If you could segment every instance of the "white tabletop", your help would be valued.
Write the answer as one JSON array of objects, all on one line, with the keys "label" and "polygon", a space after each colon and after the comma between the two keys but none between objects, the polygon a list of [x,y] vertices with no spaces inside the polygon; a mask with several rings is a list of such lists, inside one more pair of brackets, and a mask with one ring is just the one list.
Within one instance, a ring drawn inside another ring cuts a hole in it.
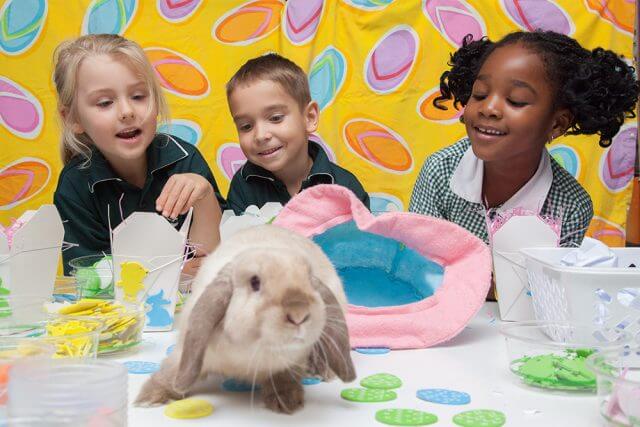
[{"label": "white tabletop", "polygon": [[[497,305],[488,302],[463,332],[446,344],[422,350],[406,350],[377,355],[368,355],[351,352],[359,379],[348,385],[336,380],[332,382],[305,386],[306,398],[305,407],[292,415],[275,414],[263,408],[258,392],[252,407],[250,393],[225,392],[216,384],[211,384],[208,393],[195,395],[212,403],[215,409],[211,416],[192,420],[178,420],[164,416],[164,407],[146,408],[129,407],[129,425],[137,427],[148,426],[321,426],[383,426],[374,419],[376,410],[390,408],[410,408],[429,412],[438,416],[439,420],[434,426],[453,426],[452,416],[463,411],[477,409],[491,409],[501,411],[506,415],[506,426],[604,426],[599,414],[596,395],[554,393],[525,386],[509,371],[505,342],[498,332]],[[342,400],[339,392],[346,387],[357,387],[360,379],[372,374],[385,372],[397,375],[404,383],[397,391],[398,397],[395,401],[379,403],[358,403]],[[144,342],[137,351],[111,360],[119,361],[134,360],[160,362],[165,356],[167,348],[176,341],[176,331],[161,333],[146,333]],[[419,400],[416,396],[417,389],[442,388],[468,392],[472,398],[470,404],[457,406],[435,404]],[[143,383],[149,376],[129,374],[129,402],[133,401]]]}]

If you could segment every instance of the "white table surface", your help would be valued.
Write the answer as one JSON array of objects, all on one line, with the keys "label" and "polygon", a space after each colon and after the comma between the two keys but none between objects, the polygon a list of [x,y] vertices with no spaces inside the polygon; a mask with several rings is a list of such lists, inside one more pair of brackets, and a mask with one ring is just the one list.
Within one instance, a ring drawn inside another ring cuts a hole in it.
[{"label": "white table surface", "polygon": [[[170,419],[164,415],[164,407],[148,408],[129,407],[129,426],[234,426],[383,426],[374,419],[376,410],[388,408],[412,408],[436,414],[440,420],[433,426],[453,426],[452,417],[459,412],[476,409],[491,409],[502,411],[506,416],[506,426],[604,426],[598,411],[597,397],[593,395],[560,394],[528,387],[519,383],[519,379],[508,370],[508,361],[504,339],[498,332],[497,307],[495,303],[487,303],[463,332],[446,344],[427,349],[394,351],[380,355],[368,355],[351,352],[359,379],[348,385],[338,381],[305,386],[306,398],[305,407],[292,415],[275,414],[263,408],[258,392],[252,407],[250,393],[225,392],[215,383],[209,385],[210,392],[195,395],[214,404],[214,413],[208,417],[191,420]],[[340,390],[349,387],[359,387],[358,381],[368,375],[382,372],[394,374],[403,381],[396,400],[382,403],[357,403],[344,400],[340,397]],[[121,362],[132,360],[160,362],[165,356],[167,348],[176,341],[176,331],[159,333],[144,333],[144,342],[136,352],[109,359]],[[416,391],[424,388],[443,388],[467,392],[471,397],[471,404],[458,406],[440,405],[418,400]],[[132,402],[149,375],[129,374],[129,401]]]}]

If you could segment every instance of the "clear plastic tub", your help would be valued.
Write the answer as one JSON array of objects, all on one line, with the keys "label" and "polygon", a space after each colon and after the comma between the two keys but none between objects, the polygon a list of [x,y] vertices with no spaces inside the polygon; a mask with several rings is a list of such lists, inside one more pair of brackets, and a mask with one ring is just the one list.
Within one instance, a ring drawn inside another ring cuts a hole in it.
[{"label": "clear plastic tub", "polygon": [[575,324],[567,322],[545,322],[536,321],[507,323],[501,326],[501,333],[505,336],[509,360],[509,369],[520,378],[523,383],[529,386],[555,390],[592,392],[596,391],[596,377],[586,366],[586,358],[597,351],[621,348],[633,339],[626,332],[613,329],[602,329],[594,330],[593,326],[588,324]]},{"label": "clear plastic tub", "polygon": [[70,260],[69,265],[72,269],[70,274],[75,278],[78,291],[78,298],[99,298],[110,299],[114,298],[114,286],[113,275],[114,269],[111,255],[88,255]]},{"label": "clear plastic tub", "polygon": [[127,370],[122,364],[106,361],[65,359],[67,360],[50,360],[45,363],[37,363],[21,362],[14,365],[9,383],[9,397],[7,408],[9,417],[29,417],[58,419],[63,418],[70,418],[74,420],[74,425],[79,427],[99,425],[104,426],[127,426]]},{"label": "clear plastic tub", "polygon": [[8,379],[10,375],[10,370],[13,365],[21,360],[28,358],[40,358],[44,359],[51,358],[55,351],[55,346],[42,341],[21,338],[3,337],[0,340],[0,405],[6,404],[6,391]]},{"label": "clear plastic tub", "polygon": [[601,414],[611,425],[629,427],[635,427],[640,426],[640,349],[631,350],[625,347],[625,349],[602,352],[593,355],[587,359],[587,365],[596,375],[599,410]]}]

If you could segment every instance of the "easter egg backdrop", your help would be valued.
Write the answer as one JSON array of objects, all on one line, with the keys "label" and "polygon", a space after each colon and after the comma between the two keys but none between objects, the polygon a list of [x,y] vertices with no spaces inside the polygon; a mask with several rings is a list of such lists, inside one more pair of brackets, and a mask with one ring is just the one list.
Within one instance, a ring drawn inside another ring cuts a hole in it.
[{"label": "easter egg backdrop", "polygon": [[[323,145],[331,158],[357,175],[371,194],[375,211],[406,209],[417,174],[426,156],[458,140],[465,132],[458,119],[462,111],[433,109],[431,102],[437,94],[440,74],[446,69],[446,63],[466,33],[497,39],[513,30],[543,27],[572,35],[588,48],[603,46],[632,58],[635,1],[619,0],[180,0],[0,0],[0,222],[4,224],[43,203],[50,203],[62,165],[59,155],[59,124],[52,78],[52,53],[61,41],[86,33],[113,32],[137,41],[145,50],[161,82],[171,108],[171,125],[158,126],[196,145],[208,161],[224,194],[228,189],[231,176],[246,161],[239,148],[237,135],[227,108],[224,85],[241,64],[252,57],[275,51],[292,59],[308,72],[312,95],[321,107],[320,127],[312,138]],[[554,157],[576,177],[591,195],[597,217],[588,233],[615,245],[623,242],[637,127],[630,121],[608,150],[600,148],[595,137],[560,137],[550,149]]]}]

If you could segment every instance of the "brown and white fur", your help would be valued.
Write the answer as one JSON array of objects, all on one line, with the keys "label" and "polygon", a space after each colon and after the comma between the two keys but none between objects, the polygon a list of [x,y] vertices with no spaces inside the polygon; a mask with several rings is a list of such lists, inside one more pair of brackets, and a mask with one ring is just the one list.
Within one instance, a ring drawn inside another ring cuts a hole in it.
[{"label": "brown and white fur", "polygon": [[351,358],[347,327],[345,321],[346,298],[339,278],[331,262],[317,245],[305,237],[273,225],[264,225],[240,231],[219,246],[204,262],[194,281],[192,293],[181,315],[180,336],[175,350],[162,364],[161,369],[146,382],[136,400],[136,405],[147,406],[162,404],[186,396],[197,380],[211,373],[234,378],[261,385],[264,403],[268,408],[277,412],[291,413],[304,405],[304,391],[299,380],[305,375],[314,374],[327,378],[334,374],[347,383],[357,377]]}]

